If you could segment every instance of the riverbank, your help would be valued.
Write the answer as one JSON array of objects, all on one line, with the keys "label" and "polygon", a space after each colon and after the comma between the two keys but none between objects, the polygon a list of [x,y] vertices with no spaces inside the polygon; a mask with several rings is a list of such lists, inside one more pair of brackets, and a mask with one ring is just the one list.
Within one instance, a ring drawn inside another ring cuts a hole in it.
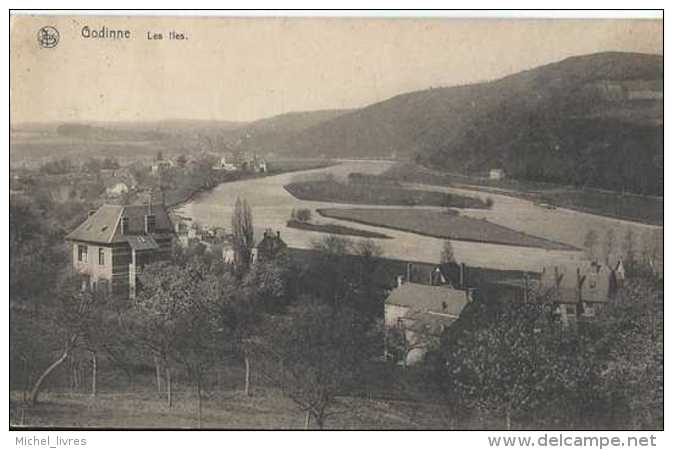
[{"label": "riverbank", "polygon": [[287,227],[306,231],[338,235],[358,237],[380,239],[391,239],[391,237],[381,233],[373,232],[335,224],[318,224],[293,220],[289,220],[286,224]]},{"label": "riverbank", "polygon": [[456,212],[416,209],[341,208],[323,208],[316,210],[320,216],[401,231],[410,232],[423,236],[469,242],[506,245],[520,247],[532,247],[550,250],[561,250],[576,251],[580,249],[570,245],[541,238],[534,236],[492,223],[484,219],[477,219],[460,215]]},{"label": "riverbank", "polygon": [[206,180],[200,185],[194,186],[180,186],[165,192],[164,202],[168,208],[176,209],[193,200],[199,195],[207,193],[221,184],[231,182],[251,180],[288,173],[305,171],[330,167],[339,164],[339,161],[325,160],[277,160],[268,163],[269,168],[267,172],[247,172],[239,171],[233,172],[217,171],[213,170],[213,177]]},{"label": "riverbank", "polygon": [[591,189],[580,189],[556,184],[509,179],[497,180],[436,171],[409,163],[396,165],[377,177],[384,183],[411,183],[458,188],[463,189],[509,196],[526,200],[536,203],[546,203],[553,206],[596,215],[651,225],[663,226],[663,197],[656,197]]}]

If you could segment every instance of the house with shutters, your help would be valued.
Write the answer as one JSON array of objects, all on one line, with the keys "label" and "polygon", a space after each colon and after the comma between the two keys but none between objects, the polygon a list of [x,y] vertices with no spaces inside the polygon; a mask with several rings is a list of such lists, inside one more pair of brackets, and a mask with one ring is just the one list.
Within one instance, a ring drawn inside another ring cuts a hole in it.
[{"label": "house with shutters", "polygon": [[[609,266],[587,261],[569,266],[562,265],[544,267],[540,276],[540,285],[541,291],[556,307],[556,311],[560,316],[562,322],[566,323],[570,320],[585,317],[592,317],[614,297],[619,287],[618,280],[618,273]],[[622,267],[621,260],[618,267]]]},{"label": "house with shutters", "polygon": [[137,275],[145,265],[158,261],[169,260],[171,256],[174,233],[174,228],[164,205],[109,205],[105,204],[95,211],[90,212],[88,218],[66,237],[71,249],[73,270],[82,275],[82,286],[87,288],[105,291],[115,296],[130,298],[135,298],[137,286]]}]

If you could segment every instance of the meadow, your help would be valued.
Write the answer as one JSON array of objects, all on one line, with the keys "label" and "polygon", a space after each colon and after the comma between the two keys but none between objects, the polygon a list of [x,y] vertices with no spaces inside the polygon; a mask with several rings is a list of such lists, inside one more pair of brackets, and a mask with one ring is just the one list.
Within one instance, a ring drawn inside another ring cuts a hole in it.
[{"label": "meadow", "polygon": [[332,224],[323,224],[304,222],[296,220],[290,220],[285,224],[289,228],[293,228],[306,231],[326,233],[336,235],[350,236],[380,239],[390,239],[390,237],[384,234],[340,225]]},{"label": "meadow", "polygon": [[420,235],[455,240],[528,247],[534,247],[552,250],[577,250],[569,245],[540,238],[480,219],[476,219],[459,215],[457,211],[442,211],[423,209],[417,209],[341,208],[323,208],[317,210],[320,215],[331,218],[415,233]]},{"label": "meadow", "polygon": [[459,208],[488,208],[488,203],[477,198],[438,192],[399,188],[387,185],[352,182],[347,183],[339,182],[333,179],[327,179],[288,183],[284,187],[289,193],[300,200],[355,204],[414,206],[454,207]]}]

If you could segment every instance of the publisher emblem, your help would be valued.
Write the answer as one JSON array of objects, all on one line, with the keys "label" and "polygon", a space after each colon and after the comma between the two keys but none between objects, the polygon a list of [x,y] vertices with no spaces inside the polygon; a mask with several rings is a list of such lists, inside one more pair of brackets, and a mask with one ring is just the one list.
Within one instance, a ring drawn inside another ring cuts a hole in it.
[{"label": "publisher emblem", "polygon": [[44,48],[52,48],[56,47],[59,41],[60,37],[58,30],[52,26],[44,26],[38,31],[37,38],[39,45]]}]

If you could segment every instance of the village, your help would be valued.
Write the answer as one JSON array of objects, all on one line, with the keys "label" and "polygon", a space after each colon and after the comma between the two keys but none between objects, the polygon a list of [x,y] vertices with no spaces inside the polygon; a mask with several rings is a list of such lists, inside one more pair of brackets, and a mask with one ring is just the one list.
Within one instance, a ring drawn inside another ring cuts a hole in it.
[{"label": "village", "polygon": [[[11,19],[12,53],[9,194],[9,425],[11,430],[484,430],[493,432],[659,430],[664,426],[664,275],[663,50],[656,38],[664,33],[661,21],[465,20],[375,18],[198,17],[54,16],[48,27],[37,14]],[[186,39],[125,40],[115,53],[103,41],[72,39],[78,23],[104,30],[178,30]],[[82,81],[63,60],[95,78],[91,86]]]},{"label": "village", "polygon": [[[121,167],[114,161],[91,162],[79,169],[65,163],[48,163],[38,170],[56,172],[41,179],[30,176],[31,170],[18,171],[13,178],[13,197],[18,201],[36,194],[44,183],[51,188],[48,203],[61,204],[61,223],[65,225],[68,262],[59,269],[74,276],[78,295],[103,296],[110,307],[134,310],[155,321],[145,302],[177,302],[183,297],[174,288],[197,296],[202,288],[183,279],[177,269],[213,280],[223,291],[208,301],[228,303],[226,291],[244,293],[249,282],[259,285],[244,295],[254,307],[255,325],[242,323],[245,339],[231,337],[235,355],[244,358],[246,396],[260,383],[267,389],[285,381],[277,380],[277,356],[268,356],[268,339],[279,340],[261,325],[284,315],[312,310],[293,310],[308,297],[323,298],[329,308],[352,310],[364,327],[379,336],[375,345],[359,343],[360,371],[388,371],[387,377],[413,380],[396,399],[426,399],[436,388],[427,387],[427,377],[445,357],[448,365],[462,345],[457,337],[466,333],[505,333],[500,339],[508,339],[509,326],[516,328],[520,318],[511,316],[513,310],[532,317],[534,340],[544,333],[548,346],[568,345],[555,334],[560,329],[581,340],[587,329],[601,329],[628,291],[629,277],[659,279],[661,262],[650,242],[639,245],[629,233],[621,244],[609,233],[601,237],[591,229],[579,258],[557,259],[518,270],[516,260],[506,269],[466,262],[454,248],[460,241],[435,239],[435,257],[424,261],[385,254],[389,235],[326,223],[320,209],[305,208],[305,202],[288,203],[287,227],[255,220],[255,207],[238,197],[229,222],[201,222],[186,205],[191,195],[231,183],[249,182],[297,168],[301,174],[302,164],[269,162],[255,154],[235,156],[231,154],[164,157],[158,153],[150,164]],[[67,382],[81,390],[82,366],[89,366],[95,396],[103,388],[95,372],[120,369],[129,363],[112,349],[115,345],[112,340],[95,352],[94,367],[76,346],[65,350],[68,355],[62,362],[78,369],[54,370],[55,384]],[[152,350],[161,397],[168,391],[169,405],[174,402],[169,384],[179,382],[180,356]],[[385,395],[380,381],[361,381],[357,391],[365,390],[367,397]],[[312,413],[313,402],[299,403],[306,413],[305,425],[313,421],[324,427],[324,416]],[[373,194],[367,201],[375,201],[385,185],[373,178],[364,185]],[[27,397],[36,401],[44,388],[44,373]],[[319,167],[342,167],[342,162],[307,163],[306,168]],[[129,334],[130,339],[146,340],[126,325],[116,333]],[[346,394],[339,384],[333,386],[329,403]],[[94,345],[89,331],[79,331],[77,340]],[[503,170],[493,169],[486,177],[498,181],[505,177]],[[507,426],[527,420],[508,411]],[[89,203],[89,210],[72,210],[72,204]],[[221,363],[209,362],[220,380]],[[137,358],[155,345],[141,344]],[[180,320],[196,320],[188,308]],[[503,319],[508,327],[500,331],[495,324]],[[171,367],[173,382],[162,373]],[[438,389],[458,389],[445,386],[446,380],[438,383]],[[564,250],[558,254],[578,255],[576,251]],[[311,239],[297,241],[297,232]],[[351,183],[361,183],[360,178],[349,176]],[[236,299],[232,312],[242,308]],[[24,374],[35,381],[37,372]],[[190,332],[178,339],[194,339]],[[293,358],[291,346],[284,358]],[[200,411],[198,421],[208,423]],[[360,185],[343,185],[343,191]],[[537,349],[528,357],[539,358]],[[492,199],[482,207],[493,207]],[[176,285],[166,291],[165,283]],[[577,353],[563,358],[577,359]],[[346,355],[334,354],[336,360]]]}]

